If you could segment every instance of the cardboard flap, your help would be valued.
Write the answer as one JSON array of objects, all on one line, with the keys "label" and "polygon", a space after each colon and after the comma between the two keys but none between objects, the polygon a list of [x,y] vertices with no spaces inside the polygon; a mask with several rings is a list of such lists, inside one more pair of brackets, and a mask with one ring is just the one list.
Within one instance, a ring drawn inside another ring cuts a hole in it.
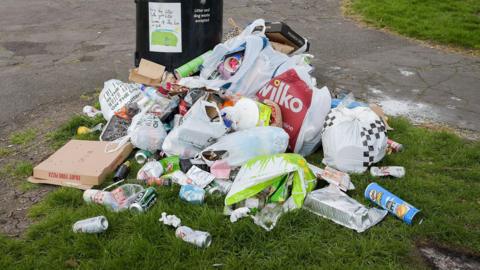
[{"label": "cardboard flap", "polygon": [[165,71],[165,67],[156,63],[150,61],[145,59],[141,59],[138,70],[138,74],[141,76],[149,78],[153,80],[161,80]]}]

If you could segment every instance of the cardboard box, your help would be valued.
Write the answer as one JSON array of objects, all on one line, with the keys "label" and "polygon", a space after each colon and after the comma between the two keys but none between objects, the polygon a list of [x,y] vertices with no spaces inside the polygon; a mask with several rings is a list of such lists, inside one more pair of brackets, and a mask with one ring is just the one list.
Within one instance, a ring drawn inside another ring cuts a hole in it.
[{"label": "cardboard box", "polygon": [[151,86],[157,86],[157,87],[161,86],[162,81],[165,71],[165,67],[156,63],[149,61],[145,59],[141,59],[139,67],[130,71],[129,80],[133,82]]},{"label": "cardboard box", "polygon": [[115,171],[118,166],[129,156],[134,147],[129,143],[125,145],[117,151],[112,153],[105,153],[105,148],[108,142],[93,141],[71,140],[46,160],[41,163],[33,169],[33,176],[28,179],[28,182],[49,184],[65,186],[83,189],[88,189],[100,184],[104,181],[107,175]]}]

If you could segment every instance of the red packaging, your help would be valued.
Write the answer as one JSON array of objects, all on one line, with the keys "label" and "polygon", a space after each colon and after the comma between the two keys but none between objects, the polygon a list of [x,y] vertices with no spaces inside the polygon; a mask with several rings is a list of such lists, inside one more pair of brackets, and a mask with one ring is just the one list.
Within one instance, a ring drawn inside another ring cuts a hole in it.
[{"label": "red packaging", "polygon": [[189,108],[188,104],[187,103],[187,102],[182,99],[181,98],[179,105],[179,113],[183,116],[188,112]]},{"label": "red packaging", "polygon": [[262,103],[264,99],[269,99],[280,106],[283,123],[283,128],[288,134],[290,138],[289,145],[290,150],[294,150],[297,138],[307,112],[310,107],[313,93],[309,87],[298,75],[294,68],[287,71],[274,78],[256,94],[259,99]]}]

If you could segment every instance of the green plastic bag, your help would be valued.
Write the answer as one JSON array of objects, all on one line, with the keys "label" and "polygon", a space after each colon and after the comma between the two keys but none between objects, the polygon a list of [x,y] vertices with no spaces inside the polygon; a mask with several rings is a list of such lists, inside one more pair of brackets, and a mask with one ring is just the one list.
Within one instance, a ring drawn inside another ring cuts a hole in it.
[{"label": "green plastic bag", "polygon": [[305,159],[301,156],[297,154],[279,154],[275,155],[259,156],[250,160],[242,167],[237,175],[230,191],[227,195],[225,201],[225,205],[231,205],[239,202],[256,195],[266,188],[278,183],[282,176],[286,176],[291,173],[292,175],[292,193],[291,195],[296,206],[300,209],[308,192],[312,191],[316,185],[316,177],[309,168]]}]

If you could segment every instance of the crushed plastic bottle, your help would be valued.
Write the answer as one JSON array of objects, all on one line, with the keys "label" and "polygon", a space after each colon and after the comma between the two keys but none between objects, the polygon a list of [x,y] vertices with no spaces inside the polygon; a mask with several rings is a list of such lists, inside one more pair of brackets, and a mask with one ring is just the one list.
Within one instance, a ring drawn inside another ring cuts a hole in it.
[{"label": "crushed plastic bottle", "polygon": [[[143,191],[145,189],[141,186],[136,184],[125,184],[111,191],[91,189],[86,190],[83,195],[84,202],[103,205],[113,211],[117,212],[128,209],[129,206],[134,202],[137,197],[138,193]],[[109,187],[105,188],[108,189]]]}]

